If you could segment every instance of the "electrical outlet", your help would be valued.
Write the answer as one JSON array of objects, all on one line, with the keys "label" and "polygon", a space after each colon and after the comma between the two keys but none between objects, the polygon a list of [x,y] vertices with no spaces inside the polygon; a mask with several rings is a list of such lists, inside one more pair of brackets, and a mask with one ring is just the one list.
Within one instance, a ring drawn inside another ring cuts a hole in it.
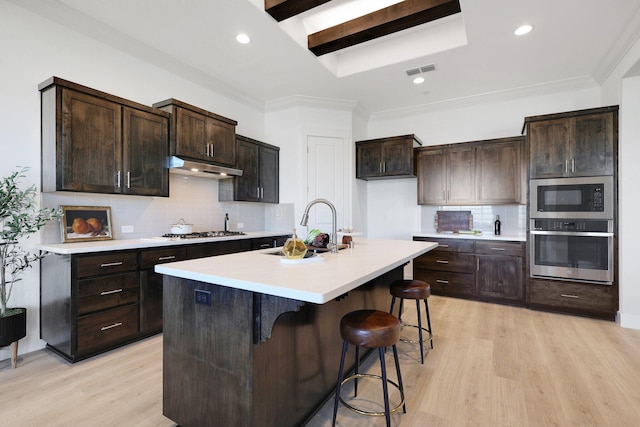
[{"label": "electrical outlet", "polygon": [[134,226],[132,225],[124,225],[121,227],[121,231],[124,235],[124,233],[133,233],[134,231]]},{"label": "electrical outlet", "polygon": [[244,227],[244,223],[237,223],[237,229],[243,229]]},{"label": "electrical outlet", "polygon": [[203,290],[195,289],[195,302],[196,304],[200,304],[208,306],[211,306],[211,293],[212,292]]}]

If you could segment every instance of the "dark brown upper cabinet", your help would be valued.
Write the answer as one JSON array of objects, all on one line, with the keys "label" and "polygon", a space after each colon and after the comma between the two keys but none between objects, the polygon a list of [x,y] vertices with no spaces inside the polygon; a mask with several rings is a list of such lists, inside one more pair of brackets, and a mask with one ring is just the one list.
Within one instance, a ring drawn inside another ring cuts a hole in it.
[{"label": "dark brown upper cabinet", "polygon": [[278,147],[237,134],[236,139],[238,158],[236,168],[241,169],[243,174],[232,179],[221,180],[219,184],[219,201],[242,201],[272,203],[279,203],[279,147]]},{"label": "dark brown upper cabinet", "polygon": [[400,178],[415,177],[414,166],[414,148],[422,145],[421,142],[414,134],[360,141],[356,141],[356,178],[367,180],[378,179]]},{"label": "dark brown upper cabinet", "polygon": [[476,165],[477,203],[486,205],[493,204],[511,204],[515,203],[526,204],[526,172],[524,154],[524,141],[522,137],[502,138],[499,142],[493,141],[478,145],[476,151]]},{"label": "dark brown upper cabinet", "polygon": [[523,153],[523,136],[427,147],[416,149],[416,159],[418,182],[418,205],[472,205],[495,204],[524,204],[526,195],[523,187],[525,183],[525,175]]},{"label": "dark brown upper cabinet", "polygon": [[607,107],[541,116],[527,117],[525,121],[530,152],[530,178],[613,175],[615,168],[614,154],[617,149],[618,127],[618,106]]},{"label": "dark brown upper cabinet", "polygon": [[168,196],[169,176],[166,164],[169,147],[169,114],[165,112],[57,78],[53,76],[38,87],[41,92],[42,149],[42,191],[68,191],[157,196]]},{"label": "dark brown upper cabinet", "polygon": [[171,126],[170,147],[172,155],[233,167],[236,162],[235,129],[238,122],[174,99],[168,99],[152,105],[155,107],[171,113]]}]

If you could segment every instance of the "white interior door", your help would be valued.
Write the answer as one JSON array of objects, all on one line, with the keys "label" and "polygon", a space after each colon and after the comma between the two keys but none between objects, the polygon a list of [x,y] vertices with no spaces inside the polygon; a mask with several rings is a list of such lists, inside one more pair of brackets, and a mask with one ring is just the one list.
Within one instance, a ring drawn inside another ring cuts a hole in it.
[{"label": "white interior door", "polygon": [[[337,221],[336,228],[340,230],[344,225],[345,212],[343,164],[344,160],[344,150],[345,138],[307,135],[307,203],[319,198],[324,198],[331,202],[336,207]],[[324,232],[330,234],[332,230],[332,216],[331,209],[324,204],[315,204],[310,211],[307,231],[316,228]]]}]

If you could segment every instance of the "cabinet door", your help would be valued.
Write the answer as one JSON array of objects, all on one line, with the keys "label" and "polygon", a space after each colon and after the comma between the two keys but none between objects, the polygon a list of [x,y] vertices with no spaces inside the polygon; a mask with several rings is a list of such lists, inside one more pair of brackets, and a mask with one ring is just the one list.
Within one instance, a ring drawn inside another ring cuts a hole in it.
[{"label": "cabinet door", "polygon": [[128,194],[159,196],[169,197],[169,172],[165,162],[168,156],[168,128],[169,124],[167,118],[127,107],[123,108],[123,173],[122,192]]},{"label": "cabinet door", "polygon": [[117,172],[122,170],[121,108],[119,104],[68,89],[62,89],[62,100],[61,141],[58,145],[57,152],[58,162],[56,181],[58,190],[65,190],[100,193],[119,193],[121,189],[117,188]]},{"label": "cabinet door", "polygon": [[382,164],[383,162],[382,174],[386,176],[402,176],[411,175],[414,173],[413,168],[414,166],[412,160],[413,141],[403,138],[401,139],[391,140],[383,143],[381,148]]},{"label": "cabinet door", "polygon": [[260,200],[261,202],[272,203],[279,203],[279,151],[267,147],[259,146],[259,158],[258,162],[259,176]]},{"label": "cabinet door", "polygon": [[476,288],[479,296],[491,298],[514,300],[523,300],[523,288],[522,257],[477,255],[477,271],[476,276],[477,284]]},{"label": "cabinet door", "polygon": [[459,148],[447,150],[447,204],[470,204],[475,203],[475,153],[474,148]]},{"label": "cabinet door", "polygon": [[382,172],[382,152],[380,143],[376,142],[370,142],[366,143],[360,143],[356,145],[356,177],[363,179],[380,176]]},{"label": "cabinet door", "polygon": [[234,178],[235,194],[235,200],[242,201],[259,201],[259,150],[257,145],[238,138],[237,143],[237,150],[238,158],[237,167],[243,171],[243,175]]},{"label": "cabinet door", "polygon": [[571,170],[573,176],[584,176],[613,175],[614,170],[613,161],[613,152],[614,126],[613,113],[606,113],[604,114],[598,114],[579,116],[575,117],[574,134],[572,140]]},{"label": "cabinet door", "polygon": [[530,178],[540,178],[561,177],[569,174],[569,146],[571,119],[553,119],[548,120],[533,122],[529,124],[528,134],[530,150]]},{"label": "cabinet door", "polygon": [[476,157],[477,179],[477,203],[482,204],[497,204],[520,203],[521,199],[520,191],[522,170],[521,155],[521,141],[479,145]]},{"label": "cabinet door", "polygon": [[446,189],[445,161],[444,150],[440,149],[420,150],[417,155],[418,195],[418,204],[427,205],[440,205],[446,203]]},{"label": "cabinet door", "polygon": [[230,166],[234,166],[236,162],[235,129],[235,126],[209,117],[206,118],[206,136],[209,149],[210,160],[214,162]]},{"label": "cabinet door", "polygon": [[208,160],[206,146],[207,116],[182,108],[175,108],[177,127],[175,138],[176,143],[175,152],[176,155],[183,156],[195,159]]}]

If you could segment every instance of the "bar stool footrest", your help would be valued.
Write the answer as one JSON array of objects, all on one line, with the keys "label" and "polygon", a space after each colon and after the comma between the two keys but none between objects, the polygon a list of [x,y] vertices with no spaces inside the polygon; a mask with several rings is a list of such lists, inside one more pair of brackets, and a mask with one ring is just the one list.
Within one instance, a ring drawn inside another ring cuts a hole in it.
[{"label": "bar stool footrest", "polygon": [[[385,412],[364,411],[353,406],[343,400],[340,395],[339,400],[344,406],[352,411],[362,415],[369,416],[385,416]],[[400,393],[401,401],[396,407],[390,410],[390,414],[397,412],[404,405],[405,399],[404,392],[397,383],[387,378],[387,382],[397,389]],[[348,382],[354,380],[362,378],[372,378],[382,380],[382,376],[378,375],[370,374],[353,374],[342,380],[341,385],[343,385]]]},{"label": "bar stool footrest", "polygon": [[[423,327],[421,328],[423,331],[427,333],[427,337],[423,336],[422,343],[426,342],[430,342],[433,340],[433,336],[431,332],[427,328]],[[420,344],[420,340],[412,340],[405,338],[401,338],[398,340],[403,342],[416,344]],[[411,327],[417,329],[419,328],[418,325],[410,324],[402,322],[402,328],[407,327]]]}]

